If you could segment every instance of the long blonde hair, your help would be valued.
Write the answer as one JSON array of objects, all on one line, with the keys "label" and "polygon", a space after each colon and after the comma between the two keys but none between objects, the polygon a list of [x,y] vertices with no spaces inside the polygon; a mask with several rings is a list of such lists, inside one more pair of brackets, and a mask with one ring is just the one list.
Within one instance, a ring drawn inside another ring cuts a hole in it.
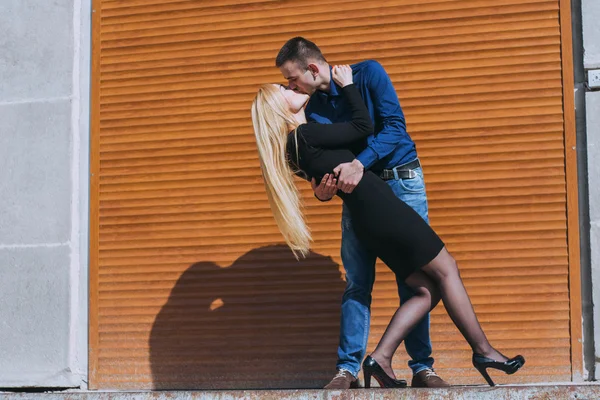
[{"label": "long blonde hair", "polygon": [[298,254],[307,256],[312,238],[303,216],[301,199],[290,168],[286,154],[287,137],[291,127],[297,127],[298,123],[287,106],[284,97],[274,84],[264,84],[260,88],[252,104],[252,119],[258,150],[261,168],[268,198],[275,220],[286,242],[298,259]]}]

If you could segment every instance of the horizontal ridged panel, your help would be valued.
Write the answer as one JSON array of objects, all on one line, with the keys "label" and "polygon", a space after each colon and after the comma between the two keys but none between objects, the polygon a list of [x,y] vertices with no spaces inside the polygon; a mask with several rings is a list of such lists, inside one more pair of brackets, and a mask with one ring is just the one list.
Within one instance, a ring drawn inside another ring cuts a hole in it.
[{"label": "horizontal ridged panel", "polygon": [[[500,383],[566,381],[571,379],[565,169],[559,9],[557,0],[382,0],[372,1],[306,0],[301,15],[291,1],[245,0],[182,1],[178,0],[95,0],[97,23],[94,40],[97,64],[94,127],[96,171],[95,202],[98,236],[92,257],[98,265],[92,322],[92,387],[106,389],[158,389],[319,387],[330,378],[335,364],[339,325],[339,301],[345,285],[340,255],[340,200],[322,204],[314,199],[309,184],[298,181],[316,243],[309,259],[296,261],[285,246],[273,220],[263,188],[248,109],[259,83],[282,81],[273,60],[280,46],[291,36],[304,35],[318,43],[331,63],[348,63],[371,58],[381,61],[394,83],[425,170],[431,222],[457,260],[466,286],[488,337],[505,353],[526,355],[527,367],[516,376],[493,376]],[[470,362],[470,350],[440,304],[432,313],[431,328],[436,370],[453,384],[483,384]],[[394,275],[378,262],[369,350],[373,349],[398,303]],[[407,378],[406,355],[402,345],[393,363],[398,375]]]}]

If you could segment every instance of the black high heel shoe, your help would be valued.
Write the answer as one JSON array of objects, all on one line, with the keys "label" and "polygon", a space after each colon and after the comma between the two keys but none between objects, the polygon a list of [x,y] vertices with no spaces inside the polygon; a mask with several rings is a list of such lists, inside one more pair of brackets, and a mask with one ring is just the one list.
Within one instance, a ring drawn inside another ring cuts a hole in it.
[{"label": "black high heel shoe", "polygon": [[503,371],[507,374],[513,374],[519,370],[525,363],[525,359],[523,356],[519,355],[504,362],[499,362],[477,353],[473,353],[472,360],[474,366],[481,374],[490,386],[496,386],[487,372],[487,368],[497,369]]},{"label": "black high heel shoe", "polygon": [[371,356],[367,356],[363,363],[363,371],[365,383],[365,388],[370,388],[371,376],[373,376],[379,383],[380,387],[385,388],[404,388],[408,386],[406,380],[400,379],[399,380],[391,378]]}]

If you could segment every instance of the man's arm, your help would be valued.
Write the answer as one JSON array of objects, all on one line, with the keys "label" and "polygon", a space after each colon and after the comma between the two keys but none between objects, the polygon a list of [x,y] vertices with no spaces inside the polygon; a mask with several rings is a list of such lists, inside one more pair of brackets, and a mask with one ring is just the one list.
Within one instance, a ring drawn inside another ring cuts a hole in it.
[{"label": "man's arm", "polygon": [[384,68],[377,61],[371,61],[369,64],[367,84],[373,103],[375,119],[380,121],[383,126],[381,130],[377,133],[366,149],[361,152],[357,157],[365,169],[369,169],[379,160],[385,157],[394,151],[398,144],[406,135],[406,127],[405,118],[396,93],[390,78]]},{"label": "man's arm", "polygon": [[377,61],[370,61],[367,80],[367,87],[370,93],[374,108],[375,118],[381,121],[383,127],[375,136],[366,149],[361,152],[352,163],[344,163],[337,167],[335,171],[338,177],[338,188],[349,194],[358,183],[357,177],[361,177],[365,169],[369,169],[379,160],[393,152],[406,133],[405,119],[396,92],[388,75],[382,66]]}]

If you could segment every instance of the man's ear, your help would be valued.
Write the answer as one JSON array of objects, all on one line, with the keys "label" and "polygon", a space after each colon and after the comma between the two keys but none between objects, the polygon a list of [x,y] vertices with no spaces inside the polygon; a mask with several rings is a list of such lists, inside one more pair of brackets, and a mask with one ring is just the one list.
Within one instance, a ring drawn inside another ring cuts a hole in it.
[{"label": "man's ear", "polygon": [[313,79],[317,79],[316,78],[319,74],[319,67],[318,65],[314,63],[309,63],[311,64],[308,64],[307,68],[310,72],[313,77]]}]

